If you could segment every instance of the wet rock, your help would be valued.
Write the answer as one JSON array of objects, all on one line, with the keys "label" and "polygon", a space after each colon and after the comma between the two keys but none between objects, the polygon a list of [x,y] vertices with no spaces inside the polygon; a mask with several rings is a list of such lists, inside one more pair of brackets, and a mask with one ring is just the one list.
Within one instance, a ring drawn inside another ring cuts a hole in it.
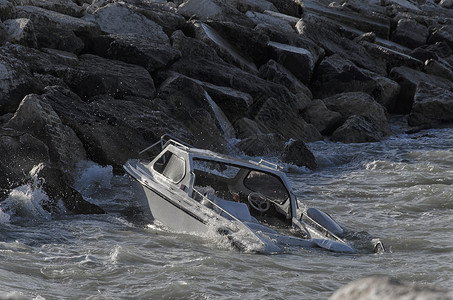
[{"label": "wet rock", "polygon": [[[217,53],[223,60],[227,62],[235,65],[243,70],[253,74],[257,72],[257,68],[254,62],[249,55],[241,51],[240,48],[245,48],[240,46],[238,47],[232,42],[239,39],[236,38],[232,39],[230,35],[231,42],[218,33],[216,30],[206,23],[195,22],[193,26],[194,26],[196,34],[196,38],[204,42],[208,45],[215,49]],[[217,23],[208,23],[213,24],[224,29],[225,26],[222,26]]]},{"label": "wet rock", "polygon": [[424,286],[403,282],[391,277],[385,276],[374,276],[356,280],[342,287],[329,297],[329,300],[338,300],[343,299],[356,300],[360,299],[361,300],[392,300],[415,299],[426,300],[430,299],[449,300],[453,299],[453,293],[442,289],[430,286]]},{"label": "wet rock", "polygon": [[318,130],[312,125],[307,123],[303,118],[286,103],[275,98],[269,98],[262,106],[253,120],[265,128],[270,132],[277,133],[287,140],[291,138],[309,142],[320,140],[322,139],[322,137]]},{"label": "wet rock", "polygon": [[425,61],[424,71],[428,74],[438,76],[444,78],[453,82],[453,68],[446,60],[438,59],[440,60],[429,59]]},{"label": "wet rock", "polygon": [[106,58],[118,60],[131,64],[135,64],[144,67],[148,72],[152,73],[164,69],[181,56],[181,52],[167,43],[157,43],[152,39],[132,34],[111,34],[109,35],[100,36],[93,42],[93,53]]},{"label": "wet rock", "polygon": [[[268,50],[267,48],[269,40],[268,36],[250,27],[237,24],[230,22],[208,21],[207,24],[211,27],[223,38],[236,49],[237,49],[239,53],[250,61],[254,61],[255,65],[260,65],[268,60]],[[256,72],[256,67],[253,67],[253,72]]]},{"label": "wet rock", "polygon": [[68,68],[62,75],[65,81],[71,89],[83,99],[87,100],[92,97],[98,95],[110,95],[114,97],[119,98],[126,96],[133,96],[149,98],[154,98],[155,90],[153,80],[147,71],[141,67],[117,61],[108,60],[94,55],[85,54],[80,57],[80,63],[72,68]]},{"label": "wet rock", "polygon": [[289,1],[285,0],[270,0],[277,8],[279,12],[288,15],[300,18],[302,16],[303,10],[303,5],[302,1],[298,0],[293,0]]},{"label": "wet rock", "polygon": [[[29,18],[33,23],[39,47],[45,47],[68,51],[76,53],[80,52],[83,48],[85,44],[83,39],[87,38],[88,39],[98,35],[100,32],[99,26],[97,24],[78,18],[73,17],[57,12],[34,6],[16,6],[16,14],[18,18]],[[49,31],[54,34],[49,35]]]},{"label": "wet rock", "polygon": [[398,94],[400,89],[398,83],[388,78],[358,67],[352,62],[336,54],[324,59],[321,63],[318,69],[318,74],[313,89],[315,97],[322,98],[328,97],[335,94],[346,92],[364,92],[374,97],[378,102],[392,111]]},{"label": "wet rock", "polygon": [[285,143],[280,135],[276,134],[256,134],[243,139],[235,145],[240,151],[247,155],[252,156],[260,156],[272,154],[280,154],[284,148]]},{"label": "wet rock", "polygon": [[235,122],[239,119],[243,117],[247,117],[250,105],[253,103],[253,98],[249,94],[238,91],[227,87],[219,86],[214,85],[209,83],[200,82],[205,90],[220,108],[226,116],[231,123]]},{"label": "wet rock", "polygon": [[11,54],[6,48],[0,48],[0,114],[11,112],[15,112],[20,102],[25,95],[39,91],[42,87],[38,81],[33,76],[25,62]]},{"label": "wet rock", "polygon": [[323,48],[328,56],[334,54],[350,61],[360,67],[374,72],[381,75],[386,75],[385,64],[379,61],[374,60],[372,56],[368,53],[364,47],[348,38],[351,37],[355,39],[356,35],[349,36],[341,25],[334,22],[326,18],[312,14],[305,14],[303,18],[296,24],[296,28],[299,34],[312,40],[319,46]]},{"label": "wet rock", "polygon": [[7,34],[7,41],[29,47],[36,48],[39,46],[37,41],[33,24],[30,19],[22,18],[17,19],[10,19],[5,21],[4,23]]},{"label": "wet rock", "polygon": [[20,132],[25,132],[30,134],[42,141],[47,145],[52,164],[59,168],[69,175],[75,172],[77,163],[82,160],[86,160],[86,155],[82,144],[73,130],[69,127],[63,124],[61,120],[50,105],[42,101],[42,97],[35,94],[31,94],[26,96],[20,104],[14,115],[4,126],[4,128],[10,128]]},{"label": "wet rock", "polygon": [[219,110],[217,105],[201,85],[190,79],[179,74],[173,74],[173,76],[168,78],[160,87],[158,91],[158,99],[153,100],[159,103],[162,110],[183,124],[187,131],[191,132],[194,138],[190,142],[194,146],[204,145],[208,145],[213,148],[219,148],[219,145],[225,144],[225,140],[233,129],[231,123],[226,118],[224,114]]},{"label": "wet rock", "polygon": [[[49,150],[45,143],[28,133],[21,132],[10,128],[2,128],[0,130],[0,150],[2,154],[0,157],[0,181],[0,190],[3,190],[3,197],[7,196],[7,195],[11,189],[24,183],[26,179],[24,174],[28,174],[38,163],[50,163]],[[3,200],[0,193],[0,201]]]},{"label": "wet rock", "polygon": [[396,103],[394,112],[406,114],[410,112],[414,101],[414,96],[418,85],[423,82],[429,84],[434,87],[439,87],[444,89],[449,90],[453,88],[452,82],[446,79],[436,76],[427,74],[420,71],[414,70],[403,66],[392,69],[390,73],[390,77],[400,85],[401,89]]},{"label": "wet rock", "polygon": [[277,11],[277,8],[271,3],[273,2],[262,0],[264,1],[256,0],[234,0],[231,2],[235,3],[235,6],[240,12],[245,13],[250,10],[258,12],[271,11]]},{"label": "wet rock", "polygon": [[331,138],[333,141],[337,141],[345,143],[356,143],[375,142],[379,142],[386,136],[376,125],[366,118],[361,116],[356,115],[352,115],[338,128],[332,133]]},{"label": "wet rock", "polygon": [[25,1],[20,1],[24,4],[21,5],[29,5],[46,9],[61,13],[69,16],[76,17],[82,17],[84,14],[84,8],[80,5],[73,1],[61,0],[27,0]]},{"label": "wet rock", "polygon": [[317,99],[312,102],[307,108],[302,111],[302,116],[308,123],[313,125],[320,133],[326,136],[330,135],[331,133],[343,123],[344,119],[339,112],[335,112],[327,108],[325,104],[322,100]]},{"label": "wet rock", "polygon": [[364,142],[379,141],[383,138],[391,133],[385,109],[370,96],[364,93],[343,93],[324,99],[323,100],[327,108],[333,111],[339,112],[343,118],[347,118],[346,122],[340,127],[335,130],[332,135],[332,139],[348,143],[353,142]]},{"label": "wet rock", "polygon": [[232,5],[229,1],[213,0],[185,0],[178,8],[177,12],[182,15],[188,19],[197,19],[201,21],[213,20],[218,21],[227,21],[247,26],[254,24],[248,19],[246,17],[245,19],[243,14]]},{"label": "wet rock", "polygon": [[134,34],[155,42],[158,44],[169,44],[169,38],[160,25],[133,10],[123,3],[112,3],[98,9],[94,13],[92,18],[88,17],[86,19],[92,19],[92,21],[97,23],[102,31],[109,34]]},{"label": "wet rock", "polygon": [[244,139],[252,137],[255,137],[263,134],[257,123],[250,119],[245,117],[244,117],[237,120],[233,123],[233,125],[236,131],[236,137],[243,140]]},{"label": "wet rock", "polygon": [[413,19],[407,19],[403,18],[398,21],[395,31],[392,34],[392,40],[411,49],[416,48],[425,44],[427,40],[429,35],[429,31],[427,27],[419,23]]},{"label": "wet rock", "polygon": [[0,0],[0,21],[3,21],[14,18],[15,14],[15,6],[10,1],[6,0]]},{"label": "wet rock", "polygon": [[255,11],[247,11],[245,15],[255,23],[255,28],[264,32],[265,32],[264,28],[271,30],[278,28],[279,33],[295,33],[295,29],[293,25],[289,21],[282,18],[277,17],[268,13],[269,12],[262,13]]},{"label": "wet rock", "polygon": [[276,42],[271,41],[267,44],[269,45],[271,54],[270,53],[271,58],[283,66],[291,72],[295,77],[299,79],[302,83],[307,84],[311,82],[312,75],[317,61],[317,57],[313,57],[310,51],[303,48],[297,47]]},{"label": "wet rock", "polygon": [[439,42],[443,42],[447,44],[450,48],[451,49],[453,49],[453,25],[442,25],[444,26],[439,26],[431,28],[432,32],[428,40],[428,44],[433,44]]},{"label": "wet rock", "polygon": [[313,154],[307,147],[303,141],[291,140],[286,144],[282,154],[281,158],[283,162],[290,163],[300,167],[304,166],[314,171],[317,167],[317,163],[315,158]]},{"label": "wet rock", "polygon": [[428,84],[420,83],[417,87],[414,98],[414,103],[408,119],[408,124],[411,126],[436,127],[444,125],[453,122],[453,92],[439,87],[434,87]]}]

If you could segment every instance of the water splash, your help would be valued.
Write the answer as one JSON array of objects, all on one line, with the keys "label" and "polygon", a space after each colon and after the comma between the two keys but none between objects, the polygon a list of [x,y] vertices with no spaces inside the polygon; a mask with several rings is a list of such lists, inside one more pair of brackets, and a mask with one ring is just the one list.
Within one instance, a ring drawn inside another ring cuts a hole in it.
[{"label": "water splash", "polygon": [[47,220],[51,219],[51,214],[42,207],[47,203],[50,203],[50,199],[46,193],[42,188],[42,179],[38,178],[38,174],[45,165],[41,163],[33,167],[29,174],[31,179],[28,183],[15,188],[10,192],[8,196],[0,205],[0,222],[4,224],[10,223],[11,221],[24,220]]}]

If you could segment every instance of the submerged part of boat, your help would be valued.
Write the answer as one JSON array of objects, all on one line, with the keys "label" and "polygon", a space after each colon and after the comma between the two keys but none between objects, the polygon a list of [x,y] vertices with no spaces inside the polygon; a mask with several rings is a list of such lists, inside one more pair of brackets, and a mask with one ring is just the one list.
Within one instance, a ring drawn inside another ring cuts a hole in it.
[{"label": "submerged part of boat", "polygon": [[[139,182],[145,193],[149,209],[152,217],[174,231],[202,234],[213,230],[219,234],[227,237],[231,244],[242,251],[270,253],[277,253],[288,247],[322,248],[330,251],[352,253],[359,252],[354,245],[343,238],[347,235],[344,229],[327,214],[315,208],[304,209],[300,208],[286,176],[277,165],[263,160],[258,162],[240,159],[205,150],[194,148],[165,134],[159,142],[145,149],[140,153],[144,153],[160,144],[162,151],[150,160],[131,159],[123,166],[128,174]],[[379,239],[370,239],[370,247],[378,252],[385,250]]]}]

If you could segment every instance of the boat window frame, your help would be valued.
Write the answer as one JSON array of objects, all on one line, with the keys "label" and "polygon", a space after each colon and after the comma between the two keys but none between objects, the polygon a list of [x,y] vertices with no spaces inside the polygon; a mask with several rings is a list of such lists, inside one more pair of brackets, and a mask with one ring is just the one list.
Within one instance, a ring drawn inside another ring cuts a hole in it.
[{"label": "boat window frame", "polygon": [[[155,172],[172,182],[172,183],[177,184],[181,182],[186,176],[186,168],[187,164],[186,159],[179,155],[169,149],[167,149],[167,150],[158,156],[154,162],[152,167]],[[174,180],[174,179],[164,174],[164,172],[167,166],[170,162],[173,155],[183,163],[182,168],[182,173],[180,179],[178,176],[178,180]],[[155,168],[158,166],[156,165],[161,159],[164,160],[164,165],[161,171]],[[169,152],[170,156],[166,157],[166,156]]]},{"label": "boat window frame", "polygon": [[253,169],[247,168],[249,170],[245,176],[243,178],[243,183],[242,181],[243,186],[252,191],[253,192],[259,193],[266,197],[268,196],[261,191],[257,191],[246,184],[246,181],[249,177],[251,172],[259,172],[277,179],[278,181],[284,189],[286,193],[286,197],[284,200],[276,199],[269,197],[272,201],[273,202],[279,205],[284,205],[289,200],[287,199],[291,200],[291,192],[287,187],[281,177],[275,174],[270,172],[266,172],[262,170]]}]

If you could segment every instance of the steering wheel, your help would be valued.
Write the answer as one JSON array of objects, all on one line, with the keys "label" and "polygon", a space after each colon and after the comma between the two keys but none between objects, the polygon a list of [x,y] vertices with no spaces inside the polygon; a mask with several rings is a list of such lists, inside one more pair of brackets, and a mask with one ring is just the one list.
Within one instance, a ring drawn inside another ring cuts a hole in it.
[{"label": "steering wheel", "polygon": [[248,201],[252,208],[253,208],[258,211],[263,212],[267,211],[270,207],[270,203],[262,194],[255,192],[253,192],[248,195]]}]

